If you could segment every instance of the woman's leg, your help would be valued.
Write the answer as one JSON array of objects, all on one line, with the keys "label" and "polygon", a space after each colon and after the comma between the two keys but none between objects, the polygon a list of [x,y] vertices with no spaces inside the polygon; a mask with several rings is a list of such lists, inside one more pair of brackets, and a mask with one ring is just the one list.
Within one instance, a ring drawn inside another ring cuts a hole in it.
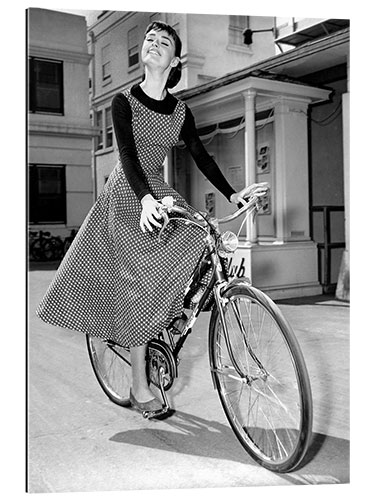
[{"label": "woman's leg", "polygon": [[155,396],[150,389],[147,381],[146,370],[146,360],[145,362],[147,344],[139,346],[130,348],[131,359],[132,369],[132,391],[133,395],[138,402],[142,403],[147,402],[155,398]]}]

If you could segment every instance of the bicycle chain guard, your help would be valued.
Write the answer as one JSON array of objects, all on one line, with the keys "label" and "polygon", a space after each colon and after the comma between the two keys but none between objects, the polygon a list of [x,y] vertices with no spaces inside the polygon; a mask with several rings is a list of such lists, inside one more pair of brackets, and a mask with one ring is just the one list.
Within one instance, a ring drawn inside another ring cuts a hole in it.
[{"label": "bicycle chain guard", "polygon": [[174,379],[177,375],[177,369],[176,362],[171,349],[167,343],[161,340],[154,339],[149,342],[146,358],[147,368],[147,374],[149,382],[161,390],[159,379],[159,374],[160,368],[163,368],[163,388],[166,392],[173,385]]}]

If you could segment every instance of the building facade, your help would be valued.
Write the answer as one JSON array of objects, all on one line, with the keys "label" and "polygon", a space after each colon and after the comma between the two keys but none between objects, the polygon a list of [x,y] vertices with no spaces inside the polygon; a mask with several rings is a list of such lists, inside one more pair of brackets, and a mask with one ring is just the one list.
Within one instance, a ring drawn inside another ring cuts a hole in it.
[{"label": "building facade", "polygon": [[72,229],[77,229],[82,223],[93,203],[92,161],[91,156],[94,131],[90,121],[89,98],[89,67],[90,57],[88,53],[86,21],[85,17],[43,9],[31,8],[27,10],[28,58],[29,69],[28,74],[29,93],[28,100],[28,170],[29,230],[48,230],[53,235],[64,237],[69,235]]}]

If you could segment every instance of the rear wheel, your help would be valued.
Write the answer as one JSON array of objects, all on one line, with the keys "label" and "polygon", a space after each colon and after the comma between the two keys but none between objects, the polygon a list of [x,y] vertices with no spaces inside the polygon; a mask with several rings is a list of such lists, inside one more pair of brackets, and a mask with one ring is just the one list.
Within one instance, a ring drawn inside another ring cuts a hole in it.
[{"label": "rear wheel", "polygon": [[246,285],[234,285],[228,289],[224,296],[224,312],[228,338],[226,337],[218,310],[213,311],[210,326],[210,353],[214,382],[219,394],[223,408],[231,426],[240,442],[249,454],[264,467],[276,472],[287,472],[296,468],[304,458],[311,438],[312,420],[312,402],[310,384],[304,360],[295,335],[277,307],[267,296],[258,290]]},{"label": "rear wheel", "polygon": [[88,350],[91,364],[97,379],[102,389],[112,402],[124,407],[130,406],[131,371],[130,354],[130,350],[109,341],[104,341],[99,338],[87,335],[86,337]]},{"label": "rear wheel", "polygon": [[33,260],[38,261],[42,261],[43,259],[43,253],[42,248],[41,239],[36,239],[35,241],[31,243],[30,250],[30,255]]}]

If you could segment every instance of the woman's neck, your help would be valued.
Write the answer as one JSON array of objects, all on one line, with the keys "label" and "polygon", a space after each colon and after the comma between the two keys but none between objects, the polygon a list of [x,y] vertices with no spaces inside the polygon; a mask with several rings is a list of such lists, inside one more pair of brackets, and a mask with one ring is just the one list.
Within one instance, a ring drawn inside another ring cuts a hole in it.
[{"label": "woman's neck", "polygon": [[165,87],[166,83],[166,79],[162,77],[152,77],[146,74],[146,78],[140,83],[140,86],[145,93],[151,98],[157,100],[163,100],[165,97],[167,92]]}]

